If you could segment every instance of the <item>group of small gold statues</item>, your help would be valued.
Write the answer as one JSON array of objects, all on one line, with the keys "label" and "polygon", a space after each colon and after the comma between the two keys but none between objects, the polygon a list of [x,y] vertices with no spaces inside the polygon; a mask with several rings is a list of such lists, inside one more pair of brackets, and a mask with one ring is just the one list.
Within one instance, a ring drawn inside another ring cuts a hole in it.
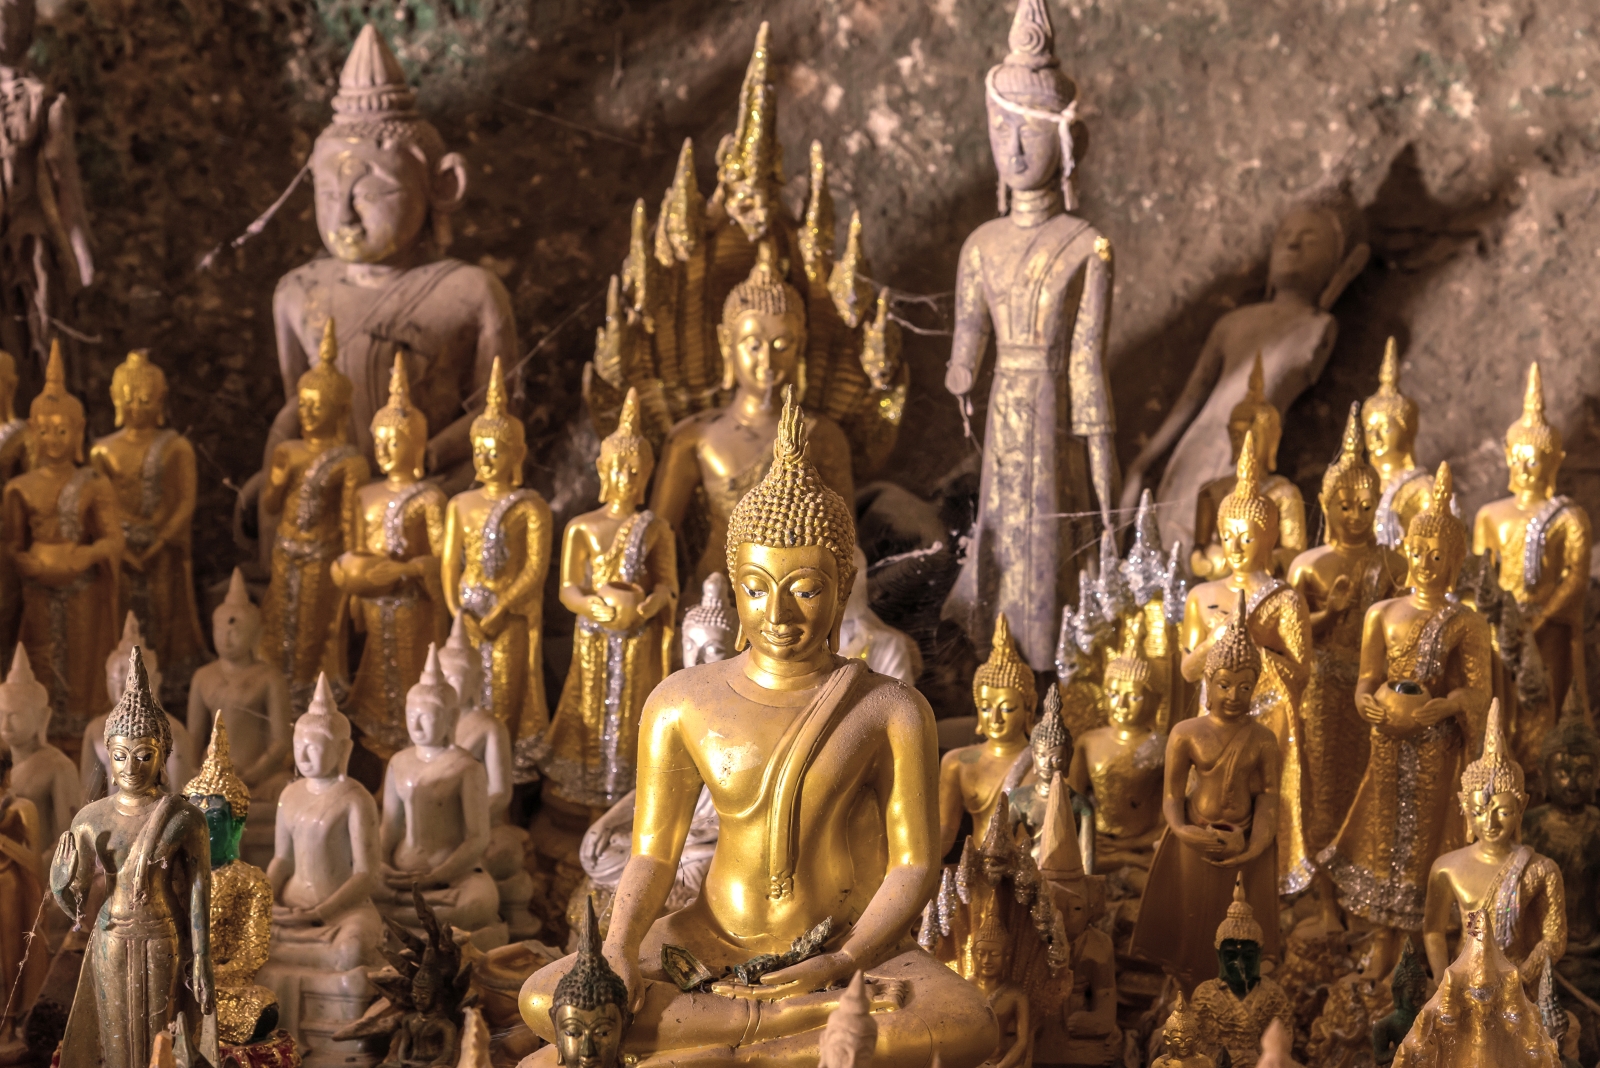
[{"label": "group of small gold statues", "polygon": [[[1005,55],[983,81],[1001,208],[961,248],[947,386],[964,411],[993,340],[978,508],[943,615],[986,658],[971,681],[976,743],[950,747],[917,683],[923,652],[870,608],[853,491],[883,468],[903,418],[909,378],[889,292],[870,279],[856,213],[839,257],[826,161],[813,143],[805,214],[789,217],[764,23],[706,197],[687,141],[653,227],[642,199],[582,390],[597,439],[598,506],[565,522],[554,589],[573,620],[570,667],[553,712],[545,701],[545,590],[556,544],[552,503],[522,482],[528,458],[511,303],[494,274],[444,255],[468,179],[372,26],[359,34],[310,162],[325,255],[285,275],[273,299],[286,401],[238,509],[261,532],[258,556],[234,572],[204,641],[190,551],[196,450],[166,423],[167,376],[149,352],[130,353],[110,383],[117,431],[84,449],[86,418],[56,347],[26,421],[13,417],[18,369],[0,353],[0,638],[15,649],[0,694],[7,777],[0,798],[0,1061],[81,1068],[167,1065],[428,1068],[738,1064],[803,1068],[1072,1065],[1562,1068],[1600,1058],[1600,743],[1588,717],[1582,634],[1592,536],[1585,510],[1555,489],[1564,454],[1535,363],[1504,447],[1511,495],[1461,518],[1448,464],[1417,465],[1419,418],[1391,340],[1374,394],[1353,408],[1316,500],[1320,546],[1296,484],[1275,471],[1284,407],[1327,361],[1337,327],[1329,308],[1368,260],[1360,212],[1343,188],[1317,190],[1287,216],[1272,246],[1268,298],[1223,317],[1167,420],[1118,483],[1104,349],[1113,290],[1111,243],[1072,211],[1083,134],[1044,0],[1020,0]],[[1181,436],[1154,494],[1141,480]],[[372,791],[350,767],[357,752],[377,770]],[[1136,513],[1124,552],[1113,514]]]}]

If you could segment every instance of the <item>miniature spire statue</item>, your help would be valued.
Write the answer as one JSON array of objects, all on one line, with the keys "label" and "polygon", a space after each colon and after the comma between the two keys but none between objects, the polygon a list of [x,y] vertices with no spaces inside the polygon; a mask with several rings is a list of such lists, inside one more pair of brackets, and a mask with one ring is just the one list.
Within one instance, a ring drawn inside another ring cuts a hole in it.
[{"label": "miniature spire statue", "polygon": [[858,971],[851,980],[837,1008],[830,1014],[819,1045],[819,1068],[870,1068],[879,1030],[871,1014],[863,973]]},{"label": "miniature spire statue", "polygon": [[9,797],[30,802],[36,814],[37,850],[48,857],[60,835],[69,827],[73,816],[83,804],[83,791],[78,769],[67,755],[49,742],[50,707],[48,690],[35,679],[25,646],[17,644],[9,671],[0,687],[0,741],[9,751]]},{"label": "miniature spire statue", "polygon": [[1219,975],[1200,984],[1192,996],[1193,1010],[1213,1045],[1208,1052],[1217,1059],[1225,1049],[1235,1066],[1255,1068],[1260,1052],[1262,1035],[1274,1019],[1293,1034],[1294,1016],[1288,996],[1272,977],[1261,975],[1260,967],[1264,934],[1245,895],[1243,873],[1236,877],[1232,900],[1214,938]]},{"label": "miniature spire statue", "polygon": [[1416,949],[1414,941],[1407,937],[1390,981],[1393,1012],[1373,1023],[1371,1036],[1373,1055],[1380,1065],[1393,1059],[1394,1052],[1410,1031],[1427,997],[1428,979],[1422,956]]},{"label": "miniature spire statue", "polygon": [[117,500],[124,540],[119,592],[120,606],[137,614],[152,649],[158,652],[171,693],[185,691],[193,671],[207,658],[195,600],[191,548],[191,531],[197,493],[195,452],[187,439],[165,425],[166,376],[142,350],[131,352],[112,374],[111,391],[118,431],[94,442],[89,462],[108,479]]},{"label": "miniature spire statue", "polygon": [[1006,774],[1000,788],[1006,793],[1011,820],[1021,824],[1033,845],[1035,860],[1039,855],[1041,838],[1058,774],[1064,773],[1075,757],[1074,738],[1063,717],[1060,685],[1051,685],[1046,692],[1039,717],[1028,738],[1028,759],[1019,756]]},{"label": "miniature spire statue", "polygon": [[87,723],[111,702],[103,687],[104,658],[116,644],[117,587],[124,546],[117,502],[110,483],[91,466],[84,466],[83,436],[86,424],[83,406],[67,389],[59,343],[53,343],[42,392],[30,404],[29,432],[35,456],[32,469],[6,483],[1,508],[7,550],[22,584],[19,641],[27,648],[36,672],[50,691],[52,741],[73,745]]},{"label": "miniature spire statue", "polygon": [[572,805],[606,809],[634,787],[639,719],[646,697],[665,674],[678,593],[676,550],[672,527],[641,506],[655,463],[650,442],[641,435],[638,392],[629,390],[616,431],[602,442],[598,461],[601,507],[570,520],[563,535],[560,600],[577,618],[571,667],[551,724],[533,753],[547,784],[544,797],[555,795]]},{"label": "miniature spire statue", "polygon": [[[354,721],[366,747],[384,759],[405,745],[404,692],[408,682],[420,675],[428,646],[446,640],[449,619],[439,578],[439,562],[443,547],[447,496],[435,483],[424,481],[428,422],[413,401],[404,357],[396,353],[389,382],[388,403],[374,415],[371,423],[373,452],[383,477],[360,488],[356,497],[348,548],[332,565],[331,579],[344,595],[336,641],[342,643],[347,636],[343,623],[366,635],[361,661],[348,699]],[[334,652],[340,668],[346,660],[338,644]]]},{"label": "miniature spire statue", "polygon": [[548,1014],[555,1033],[556,1063],[567,1068],[619,1068],[623,1036],[632,1019],[627,988],[601,952],[601,941],[591,900],[587,905],[586,919],[580,927],[577,953],[572,967],[555,987]]},{"label": "miniature spire statue", "polygon": [[[1002,217],[984,224],[966,238],[956,281],[955,330],[945,384],[966,413],[991,331],[996,335],[996,361],[989,397],[978,511],[964,567],[944,611],[964,628],[978,648],[988,644],[988,623],[998,611],[1009,617],[1023,657],[1031,664],[1047,664],[1055,647],[1059,612],[1074,596],[1074,549],[1087,540],[1092,526],[1059,516],[1086,513],[1096,501],[1105,527],[1111,527],[1114,413],[1103,361],[1113,275],[1111,243],[1084,220],[1074,216],[1071,178],[1076,166],[1074,124],[1079,92],[1055,57],[1053,29],[1045,3],[1026,0],[1018,5],[1009,37],[1009,53],[984,79],[991,146],[999,176]],[[1050,264],[1041,278],[1034,269],[1037,263]],[[1087,447],[1087,479],[1079,452]]]},{"label": "miniature spire statue", "polygon": [[1163,1029],[1165,1052],[1153,1062],[1152,1068],[1215,1068],[1215,1061],[1201,1050],[1203,1035],[1202,1024],[1180,988],[1176,993],[1173,1007]]},{"label": "miniature spire statue", "polygon": [[1554,726],[1574,681],[1583,672],[1582,620],[1592,538],[1590,519],[1582,506],[1556,491],[1558,475],[1565,456],[1561,432],[1546,419],[1540,366],[1535,362],[1529,365],[1522,415],[1505,433],[1505,452],[1511,496],[1481,507],[1473,523],[1472,545],[1474,554],[1490,554],[1498,564],[1500,586],[1516,600],[1549,679],[1549,704],[1517,708],[1512,734],[1519,751],[1531,760],[1545,734]]},{"label": "miniature spire statue", "polygon": [[479,487],[453,496],[447,509],[441,568],[444,597],[452,615],[465,615],[467,636],[481,656],[491,714],[506,727],[516,749],[518,781],[532,777],[531,749],[548,725],[548,710],[542,683],[542,591],[550,560],[552,525],[550,507],[537,492],[521,487],[526,452],[525,427],[508,409],[504,379],[496,357],[484,410],[471,426],[472,456]]}]

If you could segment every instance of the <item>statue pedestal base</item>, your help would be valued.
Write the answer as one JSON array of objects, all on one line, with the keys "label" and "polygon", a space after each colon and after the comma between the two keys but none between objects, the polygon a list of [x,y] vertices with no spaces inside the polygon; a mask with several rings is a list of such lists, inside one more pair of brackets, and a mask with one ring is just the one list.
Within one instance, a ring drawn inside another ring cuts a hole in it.
[{"label": "statue pedestal base", "polygon": [[297,1049],[296,1041],[287,1031],[280,1029],[262,1041],[248,1045],[223,1045],[219,1046],[220,1068],[303,1068],[304,1063]]},{"label": "statue pedestal base", "polygon": [[332,1034],[361,1017],[378,996],[362,967],[340,973],[269,961],[257,975],[257,981],[277,993],[283,1026],[298,1045],[304,1068],[372,1068],[383,1054],[370,1050],[364,1040],[334,1041]]}]

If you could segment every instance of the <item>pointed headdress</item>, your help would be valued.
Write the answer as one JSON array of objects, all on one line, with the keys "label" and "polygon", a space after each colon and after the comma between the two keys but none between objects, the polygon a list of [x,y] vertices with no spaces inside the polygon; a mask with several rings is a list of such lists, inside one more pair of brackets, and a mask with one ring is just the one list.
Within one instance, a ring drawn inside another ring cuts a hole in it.
[{"label": "pointed headdress", "polygon": [[1119,680],[1149,688],[1154,682],[1153,668],[1144,654],[1145,617],[1141,613],[1132,617],[1126,626],[1123,645],[1118,656],[1108,664],[1105,676],[1106,683]]},{"label": "pointed headdress", "polygon": [[1264,372],[1262,353],[1258,348],[1255,354],[1248,377],[1245,396],[1230,411],[1230,423],[1247,422],[1254,433],[1257,445],[1265,447],[1266,472],[1276,471],[1278,446],[1281,440],[1282,422],[1281,414],[1265,393]]},{"label": "pointed headdress", "polygon": [[[1020,0],[1008,37],[1009,54],[985,76],[986,97],[993,105],[1024,118],[1054,124],[1060,143],[1063,193],[1068,211],[1077,206],[1071,180],[1075,164],[1072,124],[1076,119],[1078,97],[1076,84],[1062,71],[1055,53],[1053,27],[1045,0]],[[1004,176],[1001,181],[1001,213],[1006,213]]]},{"label": "pointed headdress", "polygon": [[1460,799],[1464,807],[1473,794],[1491,795],[1507,791],[1526,799],[1524,771],[1512,756],[1504,731],[1500,702],[1497,698],[1491,700],[1481,756],[1470,763],[1462,773]]},{"label": "pointed headdress", "polygon": [[1259,673],[1263,665],[1260,651],[1250,635],[1248,627],[1248,607],[1245,591],[1241,589],[1236,592],[1236,604],[1235,611],[1220,637],[1215,640],[1207,654],[1204,671],[1207,676],[1224,669],[1234,671],[1252,670]]},{"label": "pointed headdress", "polygon": [[637,458],[648,479],[648,470],[654,466],[653,449],[648,439],[641,432],[641,411],[637,388],[630,386],[624,400],[616,429],[601,442],[601,456],[621,454]]},{"label": "pointed headdress", "polygon": [[128,674],[131,655],[136,647],[140,647],[142,660],[153,689],[159,691],[161,674],[158,653],[146,644],[138,619],[133,611],[129,609],[124,616],[124,625],[119,643],[107,657],[106,666],[108,684],[116,678],[122,678],[122,686],[116,687],[118,695],[125,690],[131,678]]},{"label": "pointed headdress", "polygon": [[1061,714],[1061,700],[1059,686],[1053,683],[1047,690],[1043,702],[1041,716],[1030,737],[1030,745],[1035,752],[1047,752],[1053,749],[1070,749],[1073,743],[1072,735]]},{"label": "pointed headdress", "polygon": [[1560,453],[1562,449],[1562,434],[1546,418],[1540,366],[1536,360],[1529,364],[1527,373],[1522,414],[1507,430],[1505,440],[1508,448],[1518,445],[1529,445],[1544,454]]},{"label": "pointed headdress", "polygon": [[1247,431],[1237,462],[1235,486],[1218,507],[1217,520],[1219,525],[1226,520],[1247,520],[1261,530],[1275,547],[1279,535],[1280,519],[1277,505],[1260,491],[1262,474],[1255,446],[1255,429]]},{"label": "pointed headdress", "polygon": [[784,184],[781,148],[776,136],[776,88],[770,80],[769,23],[763,21],[759,27],[755,44],[740,91],[736,129],[731,138],[724,141],[718,152],[719,178],[723,183],[742,182]]},{"label": "pointed headdress", "polygon": [[380,427],[403,428],[413,442],[422,443],[427,440],[428,431],[426,415],[412,403],[408,373],[402,353],[396,352],[390,378],[387,403],[376,411],[370,427],[374,432]]},{"label": "pointed headdress", "polygon": [[430,701],[453,710],[459,710],[460,702],[455,690],[443,673],[437,648],[434,643],[430,643],[427,650],[425,665],[418,681],[407,691],[407,705],[414,699]]},{"label": "pointed headdress", "polygon": [[407,144],[419,152],[430,169],[445,153],[445,145],[436,128],[422,117],[416,109],[416,95],[407,82],[400,64],[387,44],[372,25],[362,27],[341,72],[338,89],[332,101],[333,119],[321,136],[366,139]]},{"label": "pointed headdress", "polygon": [[249,811],[250,797],[248,789],[237,773],[231,757],[225,725],[219,713],[214,720],[211,738],[200,773],[188,782],[182,792],[185,797],[221,796],[227,801],[235,819],[244,819]]},{"label": "pointed headdress", "polygon": [[[133,350],[128,353],[124,361],[114,369],[111,384],[111,393],[115,413],[114,422],[117,427],[123,426],[125,406],[134,389],[146,385],[150,386],[158,396],[164,397],[168,388],[164,372],[156,365],[149,362],[147,350]],[[159,415],[159,425],[165,425],[165,411]]]},{"label": "pointed headdress", "polygon": [[521,485],[521,459],[526,453],[525,428],[521,420],[510,413],[506,385],[500,357],[495,357],[486,390],[484,410],[472,421],[470,433],[474,437],[490,436],[510,446],[519,458],[514,471],[514,484]]},{"label": "pointed headdress", "polygon": [[1453,478],[1448,462],[1440,462],[1435,476],[1433,488],[1427,507],[1412,519],[1407,532],[1407,537],[1435,537],[1440,539],[1458,568],[1468,549],[1464,524],[1453,514]]},{"label": "pointed headdress", "polygon": [[1375,496],[1379,493],[1379,479],[1376,471],[1366,462],[1361,420],[1361,409],[1359,403],[1352,402],[1339,453],[1333,462],[1325,471],[1322,483],[1322,493],[1327,496],[1340,488],[1365,489]]},{"label": "pointed headdress", "polygon": [[1385,416],[1397,423],[1410,435],[1414,435],[1418,427],[1419,411],[1417,404],[1399,391],[1399,359],[1396,339],[1392,336],[1387,338],[1379,374],[1379,386],[1377,391],[1362,403],[1362,418],[1364,423],[1370,423],[1379,416]]},{"label": "pointed headdress", "polygon": [[349,740],[352,736],[350,721],[338,708],[325,674],[320,671],[312,698],[306,710],[295,722],[295,731],[316,730],[337,741]]},{"label": "pointed headdress", "polygon": [[1214,940],[1214,948],[1220,948],[1225,940],[1250,941],[1260,944],[1264,936],[1262,927],[1257,921],[1245,894],[1243,883],[1243,873],[1238,873],[1236,877],[1232,900],[1228,906],[1225,918],[1218,928]]},{"label": "pointed headdress", "polygon": [[441,670],[449,680],[455,680],[462,712],[476,707],[482,683],[482,661],[479,652],[472,648],[467,638],[463,615],[458,612],[453,621],[447,643],[439,650],[438,657]]},{"label": "pointed headdress", "polygon": [[[353,395],[353,384],[338,368],[338,347],[336,327],[331,316],[325,323],[316,361],[310,369],[301,375],[297,382],[297,390],[314,390],[335,404],[348,407]],[[342,422],[340,426],[341,436],[346,432]]]},{"label": "pointed headdress", "polygon": [[84,458],[82,439],[82,430],[85,425],[84,405],[66,389],[64,363],[58,339],[52,341],[46,368],[44,388],[30,403],[30,422],[37,428],[47,417],[58,416],[78,429],[75,457],[75,462],[82,463]]},{"label": "pointed headdress", "polygon": [[1020,655],[1012,635],[1008,617],[1002,612],[997,615],[989,658],[974,673],[972,688],[975,701],[981,687],[1001,687],[1019,691],[1023,695],[1026,706],[1025,713],[1031,713],[1036,706],[1037,696],[1036,683],[1033,671]]},{"label": "pointed headdress", "polygon": [[140,646],[134,646],[129,655],[129,674],[128,683],[105,722],[103,738],[107,743],[114,737],[155,739],[165,755],[171,755],[173,742],[170,724],[163,708],[151,688]]},{"label": "pointed headdress", "polygon": [[18,642],[15,649],[11,666],[2,685],[20,703],[40,710],[40,721],[39,740],[41,744],[47,743],[49,722],[53,710],[49,704],[49,690],[35,678],[24,643]]},{"label": "pointed headdress", "polygon": [[549,1009],[553,1022],[558,1009],[569,1006],[585,1011],[595,1011],[607,1005],[616,1006],[626,1024],[630,1016],[628,994],[625,983],[612,968],[601,951],[601,941],[592,897],[586,901],[585,917],[580,929],[577,950],[572,966],[555,986]]}]

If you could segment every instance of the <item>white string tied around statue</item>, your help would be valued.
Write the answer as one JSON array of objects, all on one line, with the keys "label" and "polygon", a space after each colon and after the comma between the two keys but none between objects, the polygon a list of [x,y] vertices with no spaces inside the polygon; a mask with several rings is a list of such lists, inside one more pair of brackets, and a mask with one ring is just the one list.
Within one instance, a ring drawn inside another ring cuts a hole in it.
[{"label": "white string tied around statue", "polygon": [[[1078,205],[1071,181],[1075,166],[1071,125],[1076,120],[1078,99],[1074,99],[1058,112],[1024,105],[1007,99],[995,87],[995,76],[999,68],[995,66],[985,76],[986,97],[1002,109],[1028,119],[1052,123],[1056,126],[1061,150],[1061,183],[1065,210],[1074,211]],[[1001,215],[1008,214],[1007,187],[1002,174],[999,187],[999,209]]]}]

